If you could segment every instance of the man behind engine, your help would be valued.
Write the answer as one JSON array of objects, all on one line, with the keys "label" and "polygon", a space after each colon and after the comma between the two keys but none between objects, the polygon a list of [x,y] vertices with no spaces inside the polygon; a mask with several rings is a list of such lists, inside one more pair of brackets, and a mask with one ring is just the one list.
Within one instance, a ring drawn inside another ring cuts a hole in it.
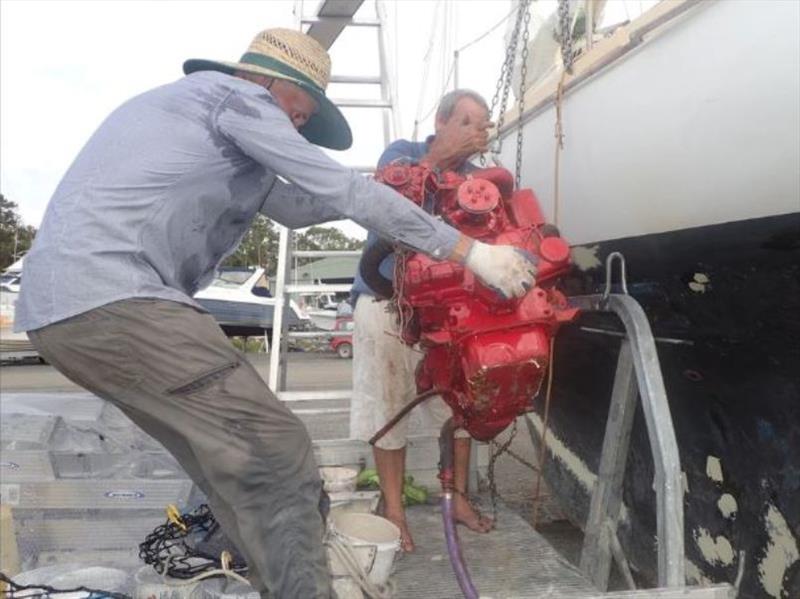
[{"label": "man behind engine", "polygon": [[[359,270],[352,291],[352,300],[355,306],[354,315],[353,395],[351,403],[351,437],[366,441],[416,396],[415,369],[423,354],[401,342],[396,312],[390,311],[390,301],[375,297],[379,294],[362,277]],[[400,139],[389,145],[379,159],[378,168],[394,163],[426,165],[438,171],[452,170],[463,174],[477,168],[468,161],[469,156],[487,151],[487,130],[490,124],[488,107],[481,95],[469,90],[453,90],[440,100],[435,119],[435,134],[420,143]],[[373,452],[382,492],[383,515],[401,529],[401,548],[406,552],[414,551],[414,542],[406,520],[402,499],[404,481],[408,418],[404,418],[374,445]],[[489,532],[494,522],[475,511],[466,498],[470,453],[470,438],[465,431],[459,429],[455,443],[455,516],[457,521],[478,532]],[[438,431],[453,412],[440,397],[434,397],[417,408],[425,425]],[[393,280],[394,259],[391,255],[380,264],[380,273],[385,279]],[[433,197],[427,197],[423,209],[434,213]],[[367,249],[378,241],[376,233],[369,233]]]}]

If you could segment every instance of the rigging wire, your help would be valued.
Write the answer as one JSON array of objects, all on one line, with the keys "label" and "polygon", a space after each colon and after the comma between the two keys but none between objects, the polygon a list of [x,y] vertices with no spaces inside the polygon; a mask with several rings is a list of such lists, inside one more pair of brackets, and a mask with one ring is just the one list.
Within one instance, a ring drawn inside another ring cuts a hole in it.
[{"label": "rigging wire", "polygon": [[[415,125],[423,122],[430,117],[438,105],[439,100],[447,89],[454,74],[456,66],[456,61],[454,57],[451,61],[449,70],[447,72],[447,76],[440,92],[433,104],[425,113],[423,117],[418,117],[415,121]],[[511,11],[487,30],[466,44],[459,47],[453,52],[453,56],[481,41],[497,29],[513,15],[517,12],[518,8],[516,5]]]},{"label": "rigging wire", "polygon": [[436,29],[439,14],[437,4],[437,11],[434,18],[434,24],[431,31],[431,36],[424,60],[426,68],[423,72],[422,86],[420,93],[420,98],[414,123],[414,129],[413,140],[417,142],[418,136],[418,129],[419,125],[429,118],[438,106],[439,101],[441,97],[447,89],[453,77],[457,63],[455,59],[455,55],[483,40],[511,18],[519,10],[519,6],[515,5],[513,9],[488,29],[472,40],[456,49],[453,54],[445,81],[440,92],[435,98],[431,107],[422,116],[422,101],[430,63],[430,54],[432,50],[433,36]]},{"label": "rigging wire", "polygon": [[441,44],[441,50],[440,73],[439,81],[446,81],[447,79],[446,71],[447,67],[445,57],[449,56],[450,39],[451,27],[450,29],[451,13],[452,4],[445,2],[443,10],[443,14],[442,31],[440,36]]},{"label": "rigging wire", "polygon": [[437,4],[434,10],[434,16],[429,36],[427,49],[423,59],[423,73],[417,107],[415,115],[414,126],[412,140],[417,142],[418,138],[419,117],[422,111],[424,97],[430,66],[431,58],[439,20],[440,10],[443,5],[441,0],[437,0]]},{"label": "rigging wire", "polygon": [[494,31],[509,19],[513,15],[517,12],[519,5],[515,5],[515,7],[499,21],[493,25],[490,29],[481,34],[476,38],[464,45],[458,48],[455,52],[460,52],[466,49],[482,40]]},{"label": "rigging wire", "polygon": [[430,109],[426,112],[424,116],[415,120],[415,130],[419,123],[423,122],[432,115],[436,108],[438,107],[439,101],[444,94],[448,87],[454,73],[456,64],[455,65],[455,61],[452,61],[451,66],[446,79],[442,88],[436,99]]}]

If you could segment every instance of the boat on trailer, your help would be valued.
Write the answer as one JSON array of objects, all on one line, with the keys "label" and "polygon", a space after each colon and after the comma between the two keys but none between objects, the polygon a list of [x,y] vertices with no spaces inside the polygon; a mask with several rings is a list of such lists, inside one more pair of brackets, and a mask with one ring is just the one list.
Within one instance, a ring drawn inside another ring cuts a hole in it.
[{"label": "boat on trailer", "polygon": [[[213,316],[225,333],[230,336],[271,336],[272,332],[275,300],[270,294],[264,269],[259,267],[243,268],[226,267],[219,269],[216,277],[209,286],[195,294],[194,299]],[[286,311],[289,327],[294,330],[303,330],[311,327],[309,318],[294,301],[290,301],[289,310]]]},{"label": "boat on trailer", "polygon": [[[518,107],[506,114],[499,161],[514,165],[518,133],[522,135],[521,187],[532,187],[561,234],[573,244],[574,270],[562,287],[570,296],[597,293],[604,285],[606,257],[620,251],[625,257],[629,293],[643,305],[653,328],[679,446],[685,489],[686,572],[690,582],[737,582],[741,597],[800,597],[800,265],[800,3],[747,0],[664,0],[631,22],[593,38],[566,74],[557,65],[526,90],[521,120]],[[622,329],[615,316],[592,314],[563,329],[556,342],[553,394],[547,421],[545,478],[574,523],[584,526],[595,481]],[[654,470],[642,410],[638,407],[627,465],[620,539],[632,567],[646,580],[656,577]],[[534,442],[541,445],[545,425],[543,401],[529,420]],[[547,46],[550,30],[531,37],[530,53]],[[560,120],[563,146],[557,151],[554,130]]]}]

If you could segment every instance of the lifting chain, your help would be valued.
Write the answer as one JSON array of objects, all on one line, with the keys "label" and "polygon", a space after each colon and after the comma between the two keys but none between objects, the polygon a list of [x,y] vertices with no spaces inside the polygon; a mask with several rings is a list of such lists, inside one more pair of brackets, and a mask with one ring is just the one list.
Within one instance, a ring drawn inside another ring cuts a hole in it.
[{"label": "lifting chain", "polygon": [[528,43],[529,43],[530,5],[525,6],[524,23],[524,28],[522,40],[520,82],[518,100],[517,140],[515,174],[515,184],[516,190],[520,188],[522,162],[524,101],[526,88],[527,66],[527,60],[529,52]]},{"label": "lifting chain", "polygon": [[[509,92],[511,88],[513,69],[521,28],[525,27],[523,52],[527,58],[528,25],[530,20],[530,7],[532,0],[520,0],[514,26],[506,51],[505,57],[497,83],[495,92],[491,102],[490,115],[494,115],[497,108],[496,130],[497,134],[496,146],[491,152],[496,155],[500,153],[502,146],[502,139],[499,134],[503,127]],[[520,140],[518,143],[518,163],[520,162],[519,149]],[[480,161],[485,164],[485,160],[482,156]],[[523,69],[527,70],[523,60]],[[519,173],[516,178],[518,183]]]},{"label": "lifting chain", "polygon": [[517,432],[517,420],[514,420],[511,431],[507,440],[499,444],[494,440],[490,442],[490,446],[493,450],[491,454],[487,469],[487,476],[489,488],[492,507],[492,517],[494,522],[497,522],[497,502],[499,495],[497,488],[495,472],[495,463],[500,456],[509,451],[509,448]]},{"label": "lifting chain", "polygon": [[[527,61],[529,53],[529,27],[531,16],[531,4],[533,0],[519,0],[519,5],[512,34],[506,49],[505,57],[490,108],[490,115],[494,115],[497,109],[496,129],[497,135],[496,144],[491,153],[498,155],[502,148],[502,139],[500,133],[504,124],[506,110],[512,79],[514,62],[521,32],[522,39],[519,92],[518,96],[517,139],[515,173],[515,186],[519,189],[521,181],[523,143],[523,116],[525,105],[525,93],[527,73]],[[558,30],[562,59],[565,71],[571,74],[575,55],[573,50],[572,29],[569,7],[569,0],[558,0],[557,14],[559,23]],[[485,158],[481,155],[481,163],[485,165]]]},{"label": "lifting chain", "polygon": [[557,10],[559,26],[559,39],[563,65],[566,72],[571,74],[574,57],[572,33],[571,20],[569,10],[569,0],[558,0],[558,6]]},{"label": "lifting chain", "polygon": [[541,495],[541,481],[544,470],[547,448],[547,428],[549,420],[549,411],[553,385],[555,354],[555,338],[550,338],[550,359],[548,367],[548,375],[545,399],[543,428],[539,458],[539,464],[535,465],[510,449],[512,443],[517,432],[518,419],[514,420],[508,439],[502,444],[492,440],[489,445],[493,449],[487,469],[487,476],[493,512],[493,520],[497,520],[497,500],[500,495],[497,489],[495,473],[495,462],[505,452],[521,464],[537,474],[536,486],[534,495],[533,520],[533,527],[537,526]]},{"label": "lifting chain", "polygon": [[493,450],[490,456],[489,463],[487,469],[487,481],[490,493],[493,520],[497,522],[497,501],[502,498],[497,488],[495,472],[495,465],[498,458],[504,454],[508,455],[527,468],[534,472],[539,472],[539,467],[510,449],[510,447],[517,433],[517,426],[518,420],[514,420],[513,424],[507,440],[501,443],[494,441],[490,441],[490,446]]}]

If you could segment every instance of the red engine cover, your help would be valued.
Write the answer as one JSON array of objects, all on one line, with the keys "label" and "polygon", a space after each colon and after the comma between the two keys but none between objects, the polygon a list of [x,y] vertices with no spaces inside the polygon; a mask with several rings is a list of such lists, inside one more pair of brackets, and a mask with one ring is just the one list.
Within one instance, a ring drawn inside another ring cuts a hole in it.
[{"label": "red engine cover", "polygon": [[522,413],[530,410],[545,377],[550,356],[550,341],[561,323],[574,319],[577,310],[567,308],[566,299],[553,285],[569,267],[569,247],[552,226],[546,225],[535,194],[529,189],[513,191],[513,176],[506,169],[494,168],[476,171],[464,177],[450,171],[437,176],[423,166],[391,165],[379,171],[375,176],[421,206],[428,195],[434,194],[436,212],[450,224],[470,236],[486,243],[517,246],[538,258],[537,285],[522,298],[507,300],[480,283],[469,270],[454,262],[438,262],[422,254],[410,253],[398,259],[394,275],[405,342],[421,344],[426,353],[416,374],[419,392],[435,389],[451,407],[458,424],[479,440],[492,439]]}]

